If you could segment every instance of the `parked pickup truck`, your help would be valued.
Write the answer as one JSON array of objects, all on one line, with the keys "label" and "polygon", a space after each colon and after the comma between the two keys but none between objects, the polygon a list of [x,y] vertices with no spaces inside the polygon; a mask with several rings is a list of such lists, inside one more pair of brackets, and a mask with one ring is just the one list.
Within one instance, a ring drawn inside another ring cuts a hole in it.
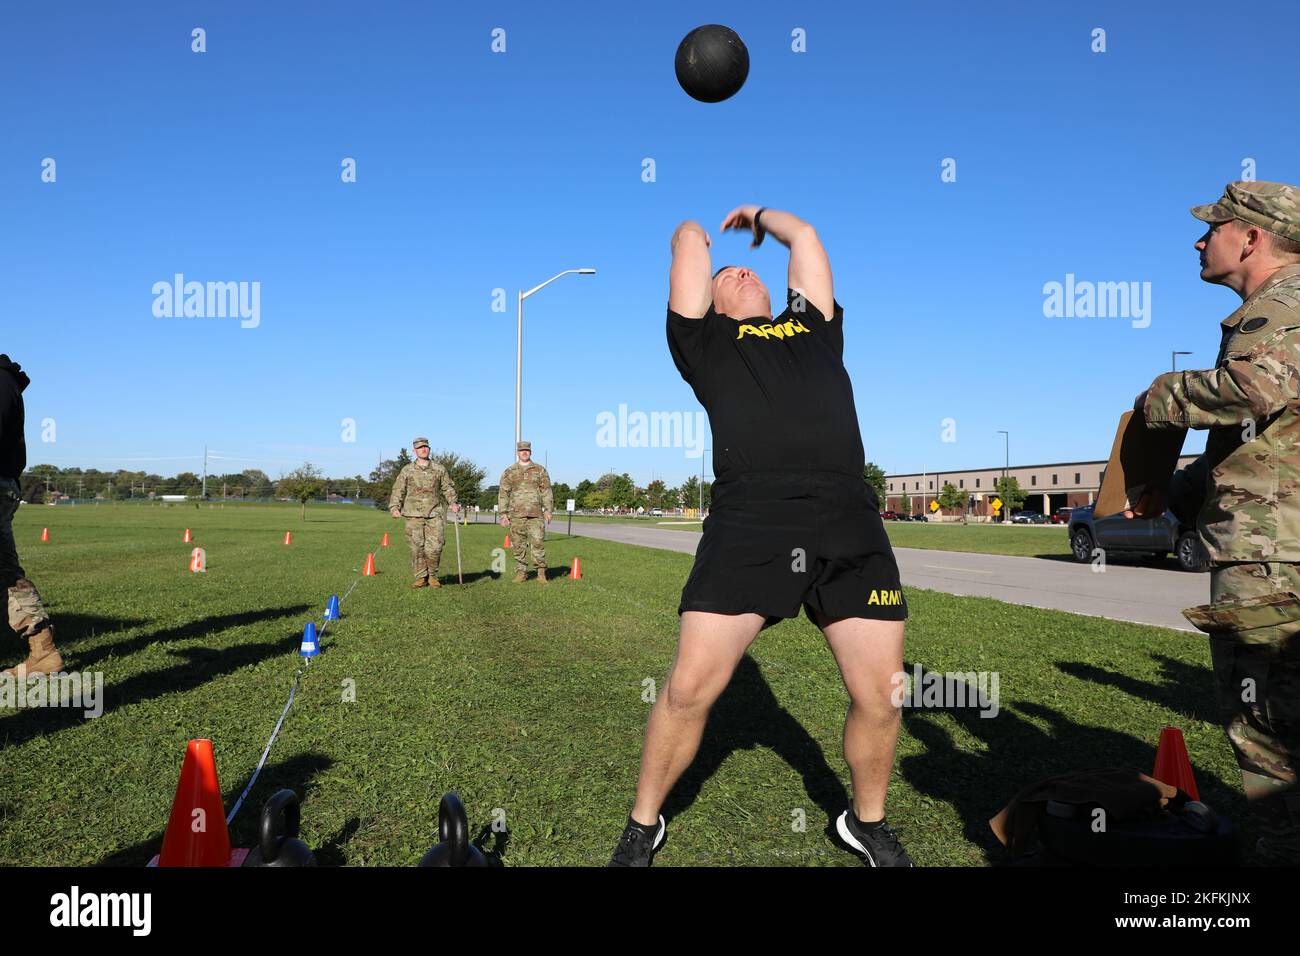
[{"label": "parked pickup truck", "polygon": [[1162,560],[1172,550],[1182,570],[1195,572],[1208,570],[1208,559],[1194,527],[1183,528],[1173,512],[1167,511],[1157,519],[1125,518],[1121,513],[1094,520],[1092,505],[1074,508],[1070,515],[1068,528],[1071,552],[1075,560],[1084,563],[1092,561],[1094,549],[1099,548],[1108,553],[1142,554],[1153,560]]}]

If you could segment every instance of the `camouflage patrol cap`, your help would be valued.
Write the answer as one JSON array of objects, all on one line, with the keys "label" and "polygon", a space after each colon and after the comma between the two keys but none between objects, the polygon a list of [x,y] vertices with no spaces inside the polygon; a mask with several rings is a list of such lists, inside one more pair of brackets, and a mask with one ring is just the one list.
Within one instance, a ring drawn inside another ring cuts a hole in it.
[{"label": "camouflage patrol cap", "polygon": [[413,440],[412,446],[415,450],[421,447],[429,447],[429,442],[427,438],[423,437],[418,437]]},{"label": "camouflage patrol cap", "polygon": [[517,451],[527,450],[531,451],[531,441],[521,441],[523,440],[517,442],[516,447]]},{"label": "camouflage patrol cap", "polygon": [[1193,207],[1191,211],[1196,218],[1209,223],[1238,219],[1260,227],[1271,233],[1300,242],[1300,189],[1289,184],[1251,181],[1237,181],[1228,184],[1222,197],[1216,203]]}]

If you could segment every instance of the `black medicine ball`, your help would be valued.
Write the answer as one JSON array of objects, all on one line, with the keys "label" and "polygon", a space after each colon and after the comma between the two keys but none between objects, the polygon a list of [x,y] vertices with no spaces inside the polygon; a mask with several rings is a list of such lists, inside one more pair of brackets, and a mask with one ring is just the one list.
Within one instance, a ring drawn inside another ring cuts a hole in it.
[{"label": "black medicine ball", "polygon": [[744,43],[734,31],[722,25],[710,24],[696,28],[686,35],[677,49],[675,60],[676,77],[683,90],[694,99],[704,102],[718,102],[728,99],[740,90],[746,80],[749,69],[749,55]]}]

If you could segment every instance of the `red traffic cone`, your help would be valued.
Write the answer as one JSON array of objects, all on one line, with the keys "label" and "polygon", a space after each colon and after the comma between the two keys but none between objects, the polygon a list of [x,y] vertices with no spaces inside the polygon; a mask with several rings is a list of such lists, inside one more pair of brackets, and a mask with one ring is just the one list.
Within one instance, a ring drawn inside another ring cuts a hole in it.
[{"label": "red traffic cone", "polygon": [[284,538],[284,545],[291,545],[292,541],[291,532],[286,531]]},{"label": "red traffic cone", "polygon": [[48,526],[42,529],[41,540],[43,542],[47,542],[50,540]]},{"label": "red traffic cone", "polygon": [[183,543],[191,543],[192,539],[191,530],[187,527],[184,532],[183,539]]},{"label": "red traffic cone", "polygon": [[389,535],[386,531],[383,535],[381,542],[381,547],[389,547]]},{"label": "red traffic cone", "polygon": [[213,752],[211,739],[189,740],[160,854],[149,864],[164,867],[236,867],[242,865],[249,850],[237,849],[232,852]]},{"label": "red traffic cone", "polygon": [[507,549],[512,548],[509,534],[507,533],[504,539],[504,543],[503,547]]},{"label": "red traffic cone", "polygon": [[572,562],[570,572],[570,578],[574,580],[578,580],[582,578],[581,567],[579,558],[575,556]]},{"label": "red traffic cone", "polygon": [[206,573],[206,552],[202,547],[197,547],[193,550],[190,562],[189,571],[196,573]]},{"label": "red traffic cone", "polygon": [[363,576],[373,576],[376,574],[375,569],[374,553],[368,553],[363,570]]},{"label": "red traffic cone", "polygon": [[1151,776],[1162,782],[1179,788],[1187,792],[1193,800],[1200,800],[1182,731],[1178,728],[1165,725],[1161,730],[1154,769]]}]

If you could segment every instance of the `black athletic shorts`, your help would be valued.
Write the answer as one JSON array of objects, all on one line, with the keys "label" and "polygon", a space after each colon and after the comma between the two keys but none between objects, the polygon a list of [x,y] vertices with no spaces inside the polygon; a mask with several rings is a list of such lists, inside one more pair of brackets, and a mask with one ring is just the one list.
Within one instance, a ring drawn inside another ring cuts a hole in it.
[{"label": "black athletic shorts", "polygon": [[858,477],[822,473],[758,472],[724,480],[713,486],[712,503],[692,571],[682,593],[679,611],[764,614],[768,624],[798,615],[801,604],[811,620],[816,613],[829,617],[855,617],[903,621],[907,615],[897,565],[879,514],[876,494]]}]

